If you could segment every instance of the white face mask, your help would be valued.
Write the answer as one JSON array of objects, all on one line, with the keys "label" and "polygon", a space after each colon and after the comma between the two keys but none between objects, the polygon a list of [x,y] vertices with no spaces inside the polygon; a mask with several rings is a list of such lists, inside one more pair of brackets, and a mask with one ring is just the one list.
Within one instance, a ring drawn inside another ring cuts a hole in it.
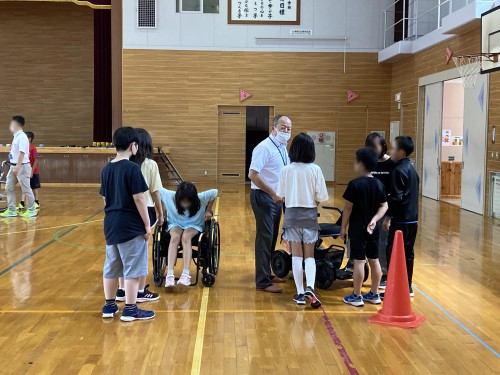
[{"label": "white face mask", "polygon": [[279,131],[277,131],[275,136],[278,141],[283,144],[286,144],[290,138],[291,137],[291,133],[287,133]]}]

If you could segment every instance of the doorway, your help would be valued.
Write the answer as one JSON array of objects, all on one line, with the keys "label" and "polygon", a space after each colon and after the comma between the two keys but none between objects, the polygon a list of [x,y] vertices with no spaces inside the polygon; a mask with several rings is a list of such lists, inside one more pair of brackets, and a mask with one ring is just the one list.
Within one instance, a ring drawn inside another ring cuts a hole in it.
[{"label": "doorway", "polygon": [[274,114],[274,107],[266,106],[218,106],[218,137],[217,160],[217,183],[244,183],[248,180],[247,176],[253,150],[258,143],[269,136],[270,125]]},{"label": "doorway", "polygon": [[419,123],[420,135],[423,127],[422,168],[422,196],[437,200],[445,200],[458,205],[462,208],[480,214],[484,214],[487,124],[488,114],[488,75],[479,75],[474,88],[460,89],[461,82],[457,79],[458,71],[451,70],[420,78],[419,83],[423,114],[423,121]]}]

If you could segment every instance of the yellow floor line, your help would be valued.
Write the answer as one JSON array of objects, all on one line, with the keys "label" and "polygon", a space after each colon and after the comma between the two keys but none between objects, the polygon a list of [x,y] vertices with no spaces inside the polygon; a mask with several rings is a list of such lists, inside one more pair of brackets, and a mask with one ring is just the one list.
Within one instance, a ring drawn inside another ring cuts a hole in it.
[{"label": "yellow floor line", "polygon": [[[229,309],[225,310],[210,310],[206,309],[205,315],[208,314],[237,313],[321,313],[321,310],[302,309],[292,310],[255,310],[249,309],[233,310]],[[99,309],[93,310],[0,310],[0,313],[11,314],[79,314],[99,314]],[[356,311],[356,310],[351,311],[345,310],[325,310],[326,313],[331,314],[349,314],[354,315],[373,314],[378,310],[365,311],[363,310]],[[201,310],[184,310],[178,309],[174,310],[156,309],[153,308],[156,313],[201,313]]]},{"label": "yellow floor line", "polygon": [[101,222],[105,219],[97,219],[97,220],[75,223],[62,225],[49,227],[31,229],[29,230],[0,233],[0,237],[15,234],[33,232],[42,231],[46,230],[57,229],[74,226],[78,226],[92,223]]},{"label": "yellow floor line", "polygon": [[200,309],[196,338],[195,345],[192,362],[191,375],[199,375],[201,370],[201,364],[203,349],[204,336],[205,332],[206,318],[208,307],[209,292],[210,288],[204,288],[203,291]]}]

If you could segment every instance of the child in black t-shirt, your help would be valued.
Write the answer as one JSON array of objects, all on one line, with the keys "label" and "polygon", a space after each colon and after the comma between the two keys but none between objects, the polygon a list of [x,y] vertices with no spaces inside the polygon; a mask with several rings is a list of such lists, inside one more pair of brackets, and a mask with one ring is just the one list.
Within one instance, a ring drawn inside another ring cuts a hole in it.
[{"label": "child in black t-shirt", "polygon": [[113,136],[113,142],[117,151],[117,157],[106,165],[102,171],[100,195],[104,197],[105,207],[104,229],[106,241],[106,256],[103,273],[103,280],[106,303],[102,310],[102,318],[112,318],[119,311],[115,301],[119,277],[123,276],[126,294],[125,299],[126,304],[121,316],[120,320],[127,321],[152,319],[156,314],[152,311],[139,310],[136,303],[140,278],[146,276],[148,272],[147,260],[148,240],[151,234],[150,221],[144,192],[148,191],[148,186],[141,172],[140,166],[128,159],[137,153],[138,145],[138,137],[136,131],[130,127],[123,127],[116,130]]},{"label": "child in black t-shirt", "polygon": [[[383,184],[377,179],[373,177],[371,173],[377,166],[377,155],[372,148],[367,147],[357,150],[356,155],[355,173],[360,176],[350,182],[343,196],[346,201],[342,221],[341,237],[345,238],[348,227],[351,252],[351,258],[354,259],[353,293],[343,299],[344,303],[350,304],[354,306],[363,306],[365,301],[375,304],[381,303],[378,289],[382,274],[378,256],[379,231],[376,223],[386,214],[388,206]],[[361,295],[361,290],[364,277],[364,267],[367,257],[371,270],[371,292]]]}]

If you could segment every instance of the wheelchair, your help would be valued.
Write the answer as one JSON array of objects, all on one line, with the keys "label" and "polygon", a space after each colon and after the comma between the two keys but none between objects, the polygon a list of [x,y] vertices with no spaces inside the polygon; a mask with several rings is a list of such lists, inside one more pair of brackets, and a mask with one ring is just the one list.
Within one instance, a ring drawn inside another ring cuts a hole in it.
[{"label": "wheelchair", "polygon": [[[6,166],[10,165],[8,161],[4,161],[1,163],[0,170],[0,202],[6,202],[5,184],[6,180],[6,174],[7,174],[6,170]],[[4,212],[7,208],[6,206],[0,208],[0,212]]]},{"label": "wheelchair", "polygon": [[[328,223],[320,223],[319,238],[315,245],[314,256],[316,263],[317,270],[316,275],[316,286],[322,289],[329,289],[336,280],[347,280],[353,278],[353,265],[351,261],[342,269],[342,265],[346,248],[346,244],[342,241],[342,245],[336,244],[332,244],[326,248],[322,246],[325,238],[331,238],[335,240],[340,237],[342,218],[342,209],[335,207],[323,206],[323,208],[337,211],[341,215],[334,224]],[[284,278],[288,275],[292,268],[292,256],[287,250],[275,250],[272,255],[271,263],[271,267],[274,273],[277,277]],[[367,262],[365,265],[365,276],[363,281],[367,280],[369,276],[369,268]]]},{"label": "wheelchair", "polygon": [[[220,254],[220,230],[218,222],[213,218],[205,222],[205,230],[197,236],[194,236],[192,241],[193,249],[192,258],[196,268],[196,273],[195,282],[190,285],[197,286],[201,270],[201,281],[203,286],[208,287],[214,286],[219,268]],[[167,267],[168,249],[171,237],[167,230],[166,222],[162,227],[157,226],[154,232],[152,251],[153,273],[153,278],[155,286],[162,286],[165,279]],[[183,258],[182,245],[179,245],[177,258]]]}]

